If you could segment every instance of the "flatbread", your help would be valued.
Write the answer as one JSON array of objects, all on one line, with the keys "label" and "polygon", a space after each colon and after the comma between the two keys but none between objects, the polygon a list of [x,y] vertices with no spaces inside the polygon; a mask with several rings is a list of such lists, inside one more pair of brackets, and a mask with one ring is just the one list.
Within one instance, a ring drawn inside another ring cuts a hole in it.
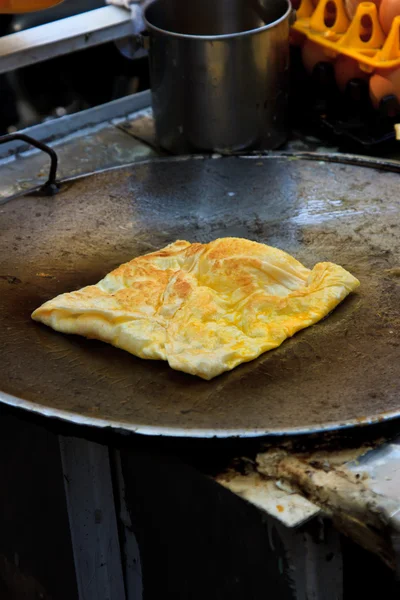
[{"label": "flatbread", "polygon": [[104,341],[144,359],[168,360],[170,367],[208,380],[281,345],[284,340],[328,315],[347,295],[358,287],[359,281],[342,267],[329,262],[317,263],[311,271],[284,251],[241,238],[221,238],[206,244],[177,241],[158,251],[138,257],[114,270],[98,283],[54,298],[33,312],[32,318],[63,333],[80,335]]}]

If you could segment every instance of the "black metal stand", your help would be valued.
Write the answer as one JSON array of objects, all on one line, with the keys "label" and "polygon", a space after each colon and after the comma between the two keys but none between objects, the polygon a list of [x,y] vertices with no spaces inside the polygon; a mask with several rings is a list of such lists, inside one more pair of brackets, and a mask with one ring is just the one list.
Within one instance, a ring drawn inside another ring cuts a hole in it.
[{"label": "black metal stand", "polygon": [[55,151],[47,145],[27,135],[19,133],[11,134],[0,137],[0,144],[11,142],[17,140],[23,141],[31,145],[48,154],[51,161],[49,175],[47,182],[40,188],[39,192],[41,195],[52,196],[58,193],[60,185],[56,178],[58,163],[58,157]]}]

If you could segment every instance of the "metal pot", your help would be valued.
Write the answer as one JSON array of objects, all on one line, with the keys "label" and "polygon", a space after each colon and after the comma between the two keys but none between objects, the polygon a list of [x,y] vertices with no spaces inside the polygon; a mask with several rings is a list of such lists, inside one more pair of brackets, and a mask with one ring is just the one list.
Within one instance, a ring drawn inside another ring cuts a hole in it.
[{"label": "metal pot", "polygon": [[287,111],[289,48],[289,23],[292,11],[288,0],[155,0],[145,9],[144,17],[149,37],[149,51],[152,100],[158,138],[161,146],[174,153],[197,151],[213,151],[229,153],[252,149],[272,149],[281,145],[287,138]]}]

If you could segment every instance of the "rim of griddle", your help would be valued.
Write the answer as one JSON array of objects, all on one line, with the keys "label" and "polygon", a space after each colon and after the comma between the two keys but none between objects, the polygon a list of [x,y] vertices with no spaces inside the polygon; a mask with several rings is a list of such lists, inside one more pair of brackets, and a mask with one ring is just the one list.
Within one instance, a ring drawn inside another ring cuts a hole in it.
[{"label": "rim of griddle", "polygon": [[274,437],[283,437],[293,435],[307,435],[332,431],[338,431],[352,428],[356,426],[363,426],[386,422],[400,417],[400,410],[384,413],[368,418],[363,417],[350,420],[345,423],[336,423],[316,425],[309,427],[288,428],[281,430],[256,429],[250,430],[230,429],[192,429],[188,430],[180,428],[168,427],[137,426],[126,422],[89,417],[69,411],[53,408],[51,409],[36,403],[16,397],[0,391],[0,402],[15,408],[24,409],[32,413],[46,417],[84,426],[91,426],[103,429],[107,428],[113,430],[150,436],[156,436],[182,438],[197,438],[208,439],[217,438],[221,439],[232,438],[253,438],[269,436]]},{"label": "rim of griddle", "polygon": [[[239,160],[277,160],[281,159],[292,160],[304,160],[313,162],[341,164],[367,168],[400,174],[400,161],[388,159],[382,159],[360,155],[347,153],[331,152],[289,151],[266,151],[264,152],[256,152],[249,154],[190,154],[175,156],[173,155],[152,157],[94,171],[58,179],[59,183],[66,183],[78,181],[98,174],[107,173],[130,168],[140,165],[153,164],[169,162],[180,162],[202,160],[222,160],[225,158],[235,158]],[[42,183],[31,188],[22,190],[4,199],[0,199],[0,206],[14,199],[29,195],[40,190]]]}]

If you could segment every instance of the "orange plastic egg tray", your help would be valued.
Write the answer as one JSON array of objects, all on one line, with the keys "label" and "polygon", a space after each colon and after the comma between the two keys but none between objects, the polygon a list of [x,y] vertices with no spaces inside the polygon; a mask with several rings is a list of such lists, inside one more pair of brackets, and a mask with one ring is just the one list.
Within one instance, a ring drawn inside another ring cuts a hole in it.
[{"label": "orange plastic egg tray", "polygon": [[360,68],[367,73],[372,73],[379,69],[393,69],[400,66],[400,16],[395,17],[388,35],[386,36],[379,22],[377,9],[375,4],[371,2],[363,2],[359,4],[353,19],[348,19],[343,0],[319,0],[316,8],[311,0],[302,0],[296,12],[297,18],[292,27],[293,32],[299,32],[323,48],[324,54],[332,60],[341,54],[351,57],[357,61]]}]

